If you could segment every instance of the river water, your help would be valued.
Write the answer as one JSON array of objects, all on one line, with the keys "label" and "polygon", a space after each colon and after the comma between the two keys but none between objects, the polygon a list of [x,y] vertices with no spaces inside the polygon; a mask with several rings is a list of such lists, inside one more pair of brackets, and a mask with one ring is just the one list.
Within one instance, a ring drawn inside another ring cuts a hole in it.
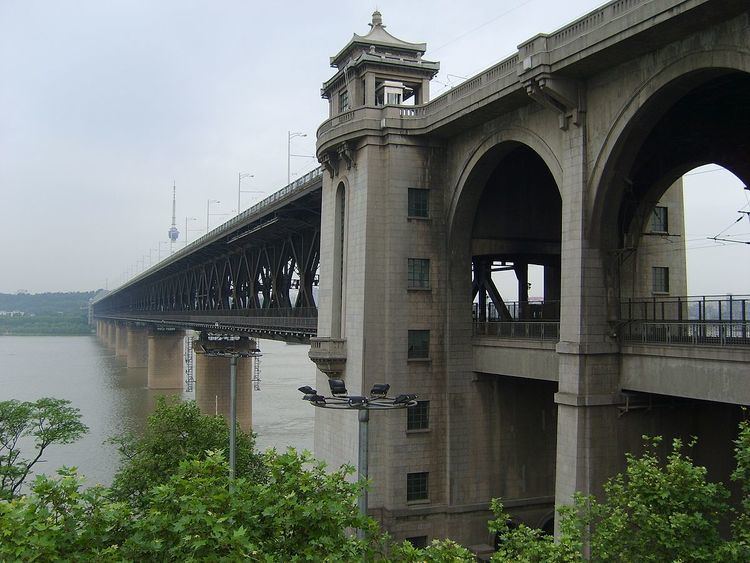
[{"label": "river water", "polygon": [[[146,368],[130,369],[93,336],[69,337],[24,337],[0,336],[0,400],[13,399],[29,401],[44,397],[65,398],[81,411],[83,421],[90,431],[80,440],[72,444],[50,447],[37,472],[52,474],[61,465],[76,465],[89,483],[109,484],[118,464],[117,451],[105,441],[113,435],[125,432],[136,432],[141,430],[159,395],[180,395],[187,400],[193,398],[193,394],[179,391],[149,390],[146,386]],[[287,344],[274,341],[258,340],[262,353],[260,390],[253,394],[253,424],[258,447],[284,449],[288,446],[312,450],[313,408],[302,401],[297,387],[314,381],[315,368],[307,356],[308,346]]]}]

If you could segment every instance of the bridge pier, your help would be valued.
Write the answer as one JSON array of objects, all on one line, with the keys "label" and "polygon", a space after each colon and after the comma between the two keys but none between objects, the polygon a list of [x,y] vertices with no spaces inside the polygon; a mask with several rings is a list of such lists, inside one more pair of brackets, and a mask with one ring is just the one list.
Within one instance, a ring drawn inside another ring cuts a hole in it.
[{"label": "bridge pier", "polygon": [[127,368],[148,368],[148,328],[132,325],[128,325],[127,330]]},{"label": "bridge pier", "polygon": [[[216,356],[206,352],[206,346],[209,342],[211,351],[215,351],[223,345],[231,348],[248,350],[255,347],[255,341],[244,338],[239,341],[209,341],[203,337],[193,343],[196,354],[196,401],[201,411],[207,415],[222,415],[228,422],[230,415],[230,358],[226,356]],[[237,420],[240,427],[243,431],[250,432],[252,427],[252,358],[240,357],[237,360]]]},{"label": "bridge pier", "polygon": [[181,389],[183,385],[183,372],[184,330],[151,330],[148,335],[148,357],[147,364],[148,372],[147,376],[148,388],[153,389]]},{"label": "bridge pier", "polygon": [[126,358],[128,351],[128,340],[127,323],[116,322],[115,325],[115,356],[122,358]]},{"label": "bridge pier", "polygon": [[104,321],[104,343],[108,349],[114,351],[115,347],[115,341],[116,329],[114,321]]}]

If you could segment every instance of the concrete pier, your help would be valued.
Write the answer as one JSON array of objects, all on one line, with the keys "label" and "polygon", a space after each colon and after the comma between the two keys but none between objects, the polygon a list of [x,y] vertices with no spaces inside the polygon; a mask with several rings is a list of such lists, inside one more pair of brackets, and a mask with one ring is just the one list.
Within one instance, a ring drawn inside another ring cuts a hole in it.
[{"label": "concrete pier", "polygon": [[117,357],[124,358],[127,356],[128,350],[128,329],[126,323],[117,322],[115,325],[115,353]]},{"label": "concrete pier", "polygon": [[184,331],[180,330],[170,331],[163,331],[151,330],[148,335],[148,389],[181,389],[183,385],[183,375]]},{"label": "concrete pier", "polygon": [[[205,354],[204,346],[206,340],[200,339],[195,341],[194,348],[196,355],[196,402],[203,413],[209,415],[219,414],[229,421],[230,411],[230,358]],[[237,421],[242,430],[248,432],[252,430],[252,358],[237,358]],[[255,347],[254,341],[246,339],[238,341],[229,341],[227,345],[247,350]],[[218,341],[211,341],[211,345],[218,345]]]},{"label": "concrete pier", "polygon": [[148,331],[145,327],[141,327],[129,324],[127,336],[127,368],[148,368]]}]

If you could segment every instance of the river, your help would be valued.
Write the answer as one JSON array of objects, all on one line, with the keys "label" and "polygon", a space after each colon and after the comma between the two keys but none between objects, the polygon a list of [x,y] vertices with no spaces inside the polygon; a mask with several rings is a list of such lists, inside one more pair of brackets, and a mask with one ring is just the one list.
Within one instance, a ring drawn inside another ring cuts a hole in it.
[{"label": "river", "polygon": [[[52,473],[62,465],[75,465],[87,479],[87,483],[109,484],[118,464],[118,456],[114,447],[106,442],[109,437],[124,432],[136,432],[141,429],[158,396],[179,395],[186,399],[193,399],[193,393],[149,390],[146,386],[146,368],[128,369],[122,359],[117,358],[93,336],[69,337],[26,337],[0,336],[0,400],[13,399],[29,401],[44,397],[66,398],[81,411],[83,421],[90,431],[80,440],[72,444],[50,447],[37,472]],[[313,422],[313,407],[302,401],[297,387],[314,381],[314,366],[307,357],[308,346],[287,344],[274,341],[258,340],[262,353],[260,390],[253,393],[253,424],[258,447],[284,449],[288,446],[312,450]]]}]

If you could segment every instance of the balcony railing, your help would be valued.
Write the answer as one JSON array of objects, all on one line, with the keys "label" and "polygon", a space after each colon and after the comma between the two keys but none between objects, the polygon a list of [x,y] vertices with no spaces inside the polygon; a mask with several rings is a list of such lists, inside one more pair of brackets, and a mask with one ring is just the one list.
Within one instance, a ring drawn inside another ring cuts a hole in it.
[{"label": "balcony railing", "polygon": [[482,322],[476,321],[473,325],[473,332],[474,336],[484,336],[514,339],[553,341],[559,341],[560,323],[551,321],[494,321]]},{"label": "balcony railing", "polygon": [[631,343],[675,345],[712,346],[722,347],[733,346],[750,346],[750,321],[739,322],[733,321],[698,321],[686,322],[664,321],[635,321],[625,325],[623,332],[623,341]]},{"label": "balcony railing", "polygon": [[620,308],[620,318],[625,321],[708,321],[719,322],[750,321],[750,295],[710,295],[708,296],[689,296],[661,297],[655,296],[649,299],[629,299],[621,301]]}]

